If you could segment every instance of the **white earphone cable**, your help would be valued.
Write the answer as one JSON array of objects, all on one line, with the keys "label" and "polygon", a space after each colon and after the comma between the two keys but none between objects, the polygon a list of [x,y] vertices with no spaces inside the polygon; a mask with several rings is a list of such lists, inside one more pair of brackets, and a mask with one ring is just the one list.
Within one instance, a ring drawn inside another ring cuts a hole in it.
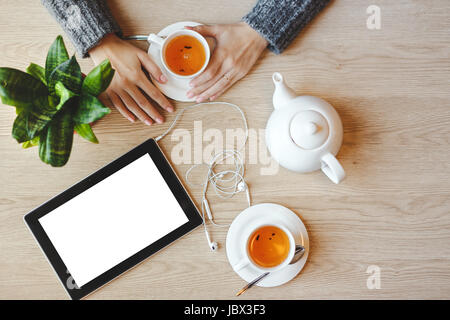
[{"label": "white earphone cable", "polygon": [[[154,139],[158,141],[163,138],[171,131],[185,111],[198,107],[206,105],[224,105],[232,107],[240,113],[243,121],[245,133],[245,138],[243,144],[238,150],[234,149],[226,149],[213,155],[211,159],[208,163],[197,164],[192,166],[186,171],[185,178],[186,182],[192,186],[203,187],[201,213],[206,236],[209,244],[212,250],[216,250],[217,243],[211,241],[209,235],[206,224],[205,212],[210,221],[214,226],[223,227],[229,226],[226,224],[219,224],[214,221],[206,196],[209,184],[211,185],[218,196],[223,199],[228,199],[238,193],[245,191],[247,195],[248,206],[251,206],[250,199],[250,193],[244,179],[245,169],[245,160],[241,154],[247,143],[248,139],[248,125],[245,115],[240,107],[234,104],[226,102],[208,102],[204,103],[200,103],[189,106],[179,111],[168,129],[162,134]],[[190,181],[190,176],[193,170],[200,166],[206,166],[208,170],[203,183],[199,184],[195,184]],[[216,171],[216,166],[231,158],[233,169]]]}]

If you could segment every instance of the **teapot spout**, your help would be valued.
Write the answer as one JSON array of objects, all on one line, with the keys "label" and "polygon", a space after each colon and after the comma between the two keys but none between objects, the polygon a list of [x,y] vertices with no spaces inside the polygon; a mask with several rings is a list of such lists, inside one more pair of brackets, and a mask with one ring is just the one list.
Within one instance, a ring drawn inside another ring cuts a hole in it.
[{"label": "teapot spout", "polygon": [[288,86],[287,85],[283,77],[280,73],[276,72],[272,75],[272,79],[273,81],[275,86],[275,90],[273,96],[273,104],[275,109],[278,109],[286,105],[293,99],[297,97],[297,94]]}]

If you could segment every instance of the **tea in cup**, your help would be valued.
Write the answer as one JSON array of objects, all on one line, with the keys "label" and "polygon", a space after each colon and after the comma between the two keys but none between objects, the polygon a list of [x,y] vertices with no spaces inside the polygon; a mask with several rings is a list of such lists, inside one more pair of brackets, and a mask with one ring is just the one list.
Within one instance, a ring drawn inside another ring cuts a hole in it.
[{"label": "tea in cup", "polygon": [[182,29],[184,30],[178,30],[170,34],[164,39],[154,34],[149,35],[148,41],[161,47],[160,56],[164,68],[172,75],[179,78],[193,78],[201,73],[205,69],[209,62],[210,56],[210,52],[208,44],[205,38],[198,33],[192,30]]},{"label": "tea in cup", "polygon": [[295,241],[291,232],[283,225],[270,223],[264,223],[247,229],[243,238],[247,240],[240,246],[243,253],[243,258],[237,264],[233,266],[234,270],[238,271],[250,265],[262,272],[273,271],[279,270],[288,265],[294,256],[295,252]]}]

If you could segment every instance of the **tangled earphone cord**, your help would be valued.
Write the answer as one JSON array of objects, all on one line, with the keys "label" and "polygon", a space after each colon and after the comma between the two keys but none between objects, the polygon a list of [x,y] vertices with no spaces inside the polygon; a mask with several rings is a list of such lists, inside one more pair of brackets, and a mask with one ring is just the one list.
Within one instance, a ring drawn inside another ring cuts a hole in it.
[{"label": "tangled earphone cord", "polygon": [[[201,212],[204,226],[207,234],[205,219],[205,211],[212,224],[219,227],[225,227],[229,225],[215,223],[206,200],[206,195],[209,185],[212,185],[215,192],[220,198],[225,199],[231,198],[234,195],[243,191],[247,191],[247,197],[248,205],[251,206],[249,193],[244,178],[245,170],[244,166],[245,162],[241,154],[247,143],[248,139],[248,125],[245,115],[240,107],[234,104],[226,102],[206,102],[192,105],[180,110],[171,124],[166,131],[154,139],[158,141],[165,137],[174,127],[185,111],[198,107],[206,105],[226,105],[232,107],[240,113],[243,121],[245,132],[245,139],[242,146],[238,150],[234,149],[225,149],[213,155],[211,160],[207,163],[195,164],[188,169],[185,175],[185,179],[188,184],[192,186],[203,187]],[[190,176],[192,171],[199,166],[206,166],[208,170],[203,183],[199,184],[195,184],[190,181]],[[230,158],[233,160],[234,170],[229,170],[215,171],[216,166]]]}]

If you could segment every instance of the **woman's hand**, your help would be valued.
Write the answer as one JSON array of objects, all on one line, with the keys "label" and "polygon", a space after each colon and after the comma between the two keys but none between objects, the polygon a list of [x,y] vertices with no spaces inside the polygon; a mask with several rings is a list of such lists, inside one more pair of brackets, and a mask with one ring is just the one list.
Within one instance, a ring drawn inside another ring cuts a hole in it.
[{"label": "woman's hand", "polygon": [[132,122],[134,122],[136,117],[149,126],[155,122],[161,123],[165,120],[158,111],[156,107],[154,107],[145,94],[155,101],[159,106],[168,111],[171,112],[175,109],[164,96],[151,82],[143,70],[144,69],[162,84],[168,80],[162,75],[160,68],[151,60],[147,53],[125,41],[113,34],[109,34],[95,47],[88,52],[96,65],[108,58],[116,72],[109,87],[99,98],[104,102],[108,98],[121,114]]},{"label": "woman's hand", "polygon": [[225,25],[203,25],[185,28],[196,31],[205,36],[216,38],[216,45],[209,64],[205,71],[190,82],[192,89],[188,91],[187,98],[194,98],[198,102],[202,102],[208,99],[211,101],[218,97],[236,82],[245,76],[255,63],[268,44],[266,40],[256,31],[244,22]]}]

